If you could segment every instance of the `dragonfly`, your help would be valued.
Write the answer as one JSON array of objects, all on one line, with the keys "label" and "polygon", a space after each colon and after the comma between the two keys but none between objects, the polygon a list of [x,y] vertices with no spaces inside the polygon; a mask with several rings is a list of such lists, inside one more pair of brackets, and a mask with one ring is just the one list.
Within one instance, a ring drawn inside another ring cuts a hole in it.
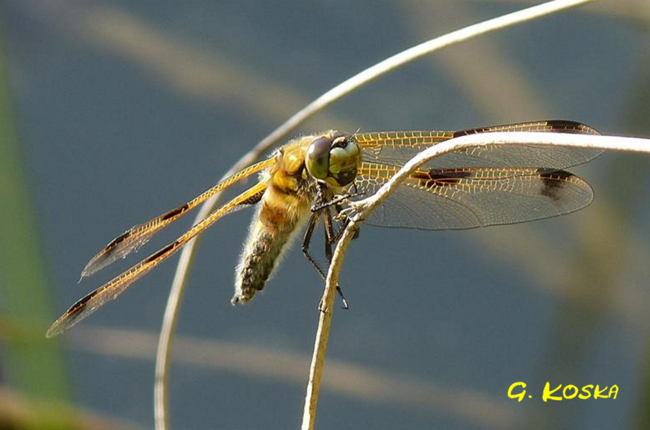
[{"label": "dragonfly", "polygon": [[[92,275],[138,249],[157,233],[214,195],[251,176],[258,175],[257,182],[218,208],[175,240],[77,301],[47,330],[47,338],[60,334],[122,294],[137,280],[152,270],[224,216],[249,206],[257,206],[235,274],[235,292],[231,304],[247,303],[263,288],[289,246],[306,224],[302,250],[321,276],[325,275],[308,251],[313,232],[322,220],[325,232],[325,253],[329,262],[338,236],[334,225],[346,202],[372,195],[416,154],[434,145],[460,136],[491,132],[539,132],[585,134],[600,134],[588,125],[566,120],[546,120],[455,131],[419,131],[348,133],[333,130],[295,138],[275,151],[269,158],[243,169],[188,202],[142,224],[136,225],[114,239],[90,260],[81,273],[82,278]],[[399,187],[365,222],[370,225],[428,230],[462,229],[519,223],[567,214],[586,207],[593,199],[593,191],[587,182],[564,169],[587,162],[598,156],[602,150],[538,145],[490,145],[464,148],[433,159],[416,169]]]}]

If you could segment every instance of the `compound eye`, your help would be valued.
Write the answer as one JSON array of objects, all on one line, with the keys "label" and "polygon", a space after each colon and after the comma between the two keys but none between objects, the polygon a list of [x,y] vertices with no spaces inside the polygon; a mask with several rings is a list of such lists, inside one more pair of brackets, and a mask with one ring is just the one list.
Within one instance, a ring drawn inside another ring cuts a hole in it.
[{"label": "compound eye", "polygon": [[320,137],[316,139],[309,145],[305,162],[308,173],[314,178],[320,180],[325,180],[329,174],[330,151],[332,140],[326,137]]},{"label": "compound eye", "polygon": [[355,180],[357,173],[357,169],[361,156],[359,147],[355,142],[344,140],[333,147],[330,152],[329,169],[329,182],[339,186],[344,186],[349,184]]}]

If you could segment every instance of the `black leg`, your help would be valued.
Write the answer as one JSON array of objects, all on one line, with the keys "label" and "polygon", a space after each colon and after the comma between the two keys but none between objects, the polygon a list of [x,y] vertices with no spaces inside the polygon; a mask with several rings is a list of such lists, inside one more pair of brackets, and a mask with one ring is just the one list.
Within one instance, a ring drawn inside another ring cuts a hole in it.
[{"label": "black leg", "polygon": [[[332,217],[329,208],[327,208],[323,216],[325,232],[325,254],[328,261],[328,265],[331,265],[333,255],[332,248],[332,244],[338,242],[338,238],[335,237],[333,229]],[[349,309],[348,303],[338,283],[336,287],[339,295],[342,301],[342,309]]]},{"label": "black leg", "polygon": [[[317,262],[311,255],[309,252],[309,248],[314,230],[317,224],[318,220],[322,214],[317,212],[311,214],[303,239],[302,248],[303,253],[312,266],[324,281],[326,279],[326,275]],[[325,236],[325,253],[329,264],[331,264],[332,256],[332,233],[332,223],[330,211],[328,210],[324,212]],[[339,285],[337,284],[337,291],[342,301],[342,309],[349,309],[348,301],[345,298]]]},{"label": "black leg", "polygon": [[354,196],[354,194],[345,193],[338,195],[329,201],[324,201],[324,199],[317,200],[317,203],[312,206],[311,211],[313,212],[317,212],[329,207],[337,205],[344,201],[345,201]]},{"label": "black leg", "polygon": [[328,207],[327,208],[323,217],[324,224],[325,238],[325,254],[329,264],[331,264],[332,259],[333,255],[332,248],[332,244],[336,242],[334,235],[332,217]]},{"label": "black leg", "polygon": [[339,229],[334,234],[333,227],[332,230],[332,237],[331,239],[332,243],[336,243],[339,241],[349,222],[349,221],[348,217],[347,219],[346,217],[344,221],[340,223]]},{"label": "black leg", "polygon": [[318,220],[321,214],[317,213],[312,213],[308,222],[308,223],[303,240],[302,247],[302,251],[304,255],[313,267],[319,274],[324,280],[326,277],[324,273],[316,261],[309,252],[309,248],[312,236]]}]

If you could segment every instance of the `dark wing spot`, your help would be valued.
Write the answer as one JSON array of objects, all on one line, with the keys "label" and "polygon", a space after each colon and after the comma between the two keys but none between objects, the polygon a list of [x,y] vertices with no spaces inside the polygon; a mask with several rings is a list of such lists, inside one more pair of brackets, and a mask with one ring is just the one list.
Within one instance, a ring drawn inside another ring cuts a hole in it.
[{"label": "dark wing spot", "polygon": [[145,260],[144,259],[143,264],[149,263],[168,253],[174,249],[177,245],[177,242],[173,242],[164,247],[150,256]]},{"label": "dark wing spot", "polygon": [[477,129],[472,129],[456,131],[453,132],[453,138],[456,138],[467,135],[480,133],[485,131],[486,130],[479,128],[475,128]]},{"label": "dark wing spot", "polygon": [[541,190],[541,194],[556,201],[561,199],[560,191],[564,186],[574,175],[569,172],[561,170],[556,170],[541,168],[537,170],[537,172],[542,180],[543,186]]},{"label": "dark wing spot", "polygon": [[79,300],[72,306],[70,310],[74,310],[75,314],[79,310],[86,306],[86,303],[94,297],[98,292],[98,290],[96,290],[88,294]]},{"label": "dark wing spot", "polygon": [[161,221],[165,221],[166,220],[174,217],[184,212],[188,209],[188,204],[183,205],[169,211],[168,212],[161,216]]},{"label": "dark wing spot", "polygon": [[131,236],[131,230],[126,231],[126,232],[112,240],[103,250],[104,255],[97,259],[101,261],[107,258],[118,246],[121,243]]},{"label": "dark wing spot", "polygon": [[423,187],[428,188],[436,186],[446,186],[458,184],[461,180],[472,176],[472,172],[468,170],[452,169],[428,169],[424,170],[418,170],[412,173],[410,177],[418,180],[418,184]]},{"label": "dark wing spot", "polygon": [[129,230],[114,239],[105,247],[105,251],[109,251],[111,249],[115,247],[126,239],[131,235],[131,231]]},{"label": "dark wing spot", "polygon": [[507,124],[463,130],[453,132],[453,137],[456,138],[462,136],[480,133],[493,132],[513,131],[534,132],[556,132],[578,134],[587,134],[596,135],[600,134],[598,131],[584,124],[578,122],[567,120],[548,120],[544,121],[538,121],[526,123]]},{"label": "dark wing spot", "polygon": [[67,319],[74,321],[79,315],[83,313],[86,307],[88,302],[98,294],[99,290],[96,290],[83,297],[75,303],[67,310],[65,314]]},{"label": "dark wing spot", "polygon": [[550,129],[550,131],[557,132],[579,134],[592,134],[596,135],[600,134],[598,131],[584,124],[578,122],[567,120],[547,120],[547,125]]}]

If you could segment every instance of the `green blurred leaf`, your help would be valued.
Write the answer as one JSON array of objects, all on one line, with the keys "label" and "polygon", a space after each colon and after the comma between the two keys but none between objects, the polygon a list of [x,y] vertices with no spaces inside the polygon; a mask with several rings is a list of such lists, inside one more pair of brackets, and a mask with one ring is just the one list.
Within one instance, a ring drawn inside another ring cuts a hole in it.
[{"label": "green blurred leaf", "polygon": [[69,390],[60,348],[56,342],[46,341],[44,334],[47,324],[52,316],[45,265],[42,256],[37,225],[34,215],[29,187],[23,167],[8,87],[4,51],[0,40],[0,299],[0,339],[3,343],[3,377],[18,390],[29,396],[67,401]]}]

